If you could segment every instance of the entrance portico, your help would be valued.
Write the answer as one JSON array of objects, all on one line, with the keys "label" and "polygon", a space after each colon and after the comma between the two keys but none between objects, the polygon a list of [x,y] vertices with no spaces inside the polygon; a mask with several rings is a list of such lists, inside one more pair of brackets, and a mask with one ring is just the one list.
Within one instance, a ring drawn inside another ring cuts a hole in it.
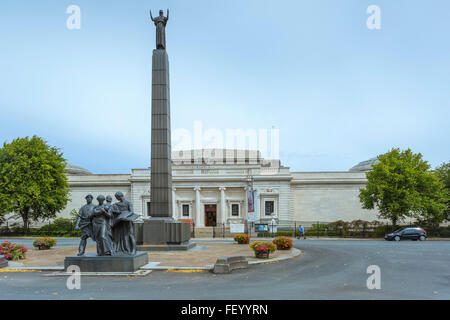
[{"label": "entrance portico", "polygon": [[205,226],[210,227],[215,227],[217,224],[217,205],[215,204],[204,204],[204,210],[205,222]]},{"label": "entrance portico", "polygon": [[[195,196],[194,205],[195,214],[193,216],[193,220],[196,227],[210,227],[228,224],[231,219],[237,223],[245,217],[244,211],[246,214],[247,208],[243,206],[246,198],[246,187],[244,185],[239,187],[237,186],[230,187],[216,186],[196,186],[193,188]],[[236,214],[236,203],[239,203],[239,215]],[[182,192],[179,186],[177,190]]]}]

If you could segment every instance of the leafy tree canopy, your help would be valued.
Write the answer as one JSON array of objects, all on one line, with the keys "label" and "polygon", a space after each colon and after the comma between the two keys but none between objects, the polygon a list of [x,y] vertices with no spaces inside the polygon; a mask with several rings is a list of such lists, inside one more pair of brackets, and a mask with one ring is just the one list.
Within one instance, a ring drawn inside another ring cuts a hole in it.
[{"label": "leafy tree canopy", "polygon": [[50,146],[41,138],[35,136],[31,137],[18,138],[9,143],[5,142],[0,150],[0,213],[4,214],[14,212],[23,219],[24,225],[27,229],[30,222],[54,218],[57,212],[63,210],[69,200],[69,186],[65,171],[67,163],[59,149]]},{"label": "leafy tree canopy", "polygon": [[446,206],[445,201],[445,195],[443,183],[430,170],[430,165],[422,159],[422,155],[413,153],[410,149],[403,151],[399,149],[393,149],[389,152],[378,156],[379,163],[374,165],[371,171],[367,172],[366,175],[368,181],[366,187],[360,190],[359,196],[363,208],[368,209],[378,208],[380,218],[388,219],[395,225],[400,221],[407,217],[415,217],[421,220],[433,221],[433,223],[440,223],[444,217],[443,214]]},{"label": "leafy tree canopy", "polygon": [[440,166],[435,169],[435,173],[437,177],[441,180],[445,187],[446,191],[446,195],[447,199],[446,204],[447,202],[447,207],[445,212],[447,221],[448,220],[450,220],[450,162],[446,162],[448,163],[444,163]]}]

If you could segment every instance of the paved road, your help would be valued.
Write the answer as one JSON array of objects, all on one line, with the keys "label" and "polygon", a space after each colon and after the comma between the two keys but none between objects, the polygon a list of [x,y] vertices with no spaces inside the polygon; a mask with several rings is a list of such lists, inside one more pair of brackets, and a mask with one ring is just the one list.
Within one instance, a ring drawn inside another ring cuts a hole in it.
[{"label": "paved road", "polygon": [[[0,299],[157,299],[450,299],[450,242],[436,241],[414,242],[352,241],[296,240],[294,246],[304,251],[304,256],[282,263],[252,266],[249,270],[236,271],[227,275],[216,275],[209,273],[181,273],[153,272],[150,276],[143,278],[114,278],[110,277],[82,278],[81,290],[66,290],[66,278],[43,277],[41,273],[0,273]],[[369,265],[378,265],[381,269],[381,290],[369,290],[366,286],[367,277],[366,270]]]},{"label": "paved road", "polygon": [[[13,243],[25,245],[28,249],[33,250],[33,240],[36,238],[17,238],[11,237],[9,238],[0,238],[0,242],[9,241]],[[56,248],[61,247],[74,246],[78,246],[80,242],[80,238],[62,238],[56,237],[57,242],[55,246],[54,247]],[[95,245],[95,243],[92,239],[88,238],[88,244],[90,244]]]},{"label": "paved road", "polygon": [[[19,238],[11,237],[9,238],[0,238],[0,242],[9,241],[13,243],[25,245],[29,250],[33,250],[33,240],[36,238]],[[57,241],[55,248],[61,247],[74,246],[78,247],[80,240],[79,238],[70,238],[54,237]],[[192,239],[193,242],[235,242],[231,239],[223,239],[217,238],[215,239]],[[88,240],[88,245],[95,245],[95,243],[90,237]]]}]

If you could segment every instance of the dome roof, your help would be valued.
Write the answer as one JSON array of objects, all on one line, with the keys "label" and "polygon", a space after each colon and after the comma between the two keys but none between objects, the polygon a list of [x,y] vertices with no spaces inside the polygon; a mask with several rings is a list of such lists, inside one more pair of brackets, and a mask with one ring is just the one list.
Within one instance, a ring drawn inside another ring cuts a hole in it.
[{"label": "dome roof", "polygon": [[76,175],[90,175],[93,173],[80,166],[74,165],[69,163],[68,165],[67,163],[66,170],[67,174]]},{"label": "dome roof", "polygon": [[368,160],[364,161],[363,161],[359,163],[353,167],[349,169],[349,171],[356,172],[360,172],[369,171],[371,170],[373,165],[379,163],[379,160],[376,158],[378,157],[375,157]]}]

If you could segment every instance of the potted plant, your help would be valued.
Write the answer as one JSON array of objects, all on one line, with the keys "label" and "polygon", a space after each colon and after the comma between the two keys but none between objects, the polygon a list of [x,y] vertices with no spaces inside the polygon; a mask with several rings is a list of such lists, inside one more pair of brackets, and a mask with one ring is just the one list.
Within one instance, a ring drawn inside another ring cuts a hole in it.
[{"label": "potted plant", "polygon": [[41,237],[39,238],[38,238],[33,241],[33,245],[34,247],[39,249],[40,250],[47,250],[54,246],[56,244],[56,240],[54,238],[48,237]]},{"label": "potted plant", "polygon": [[234,240],[238,242],[238,244],[248,244],[250,239],[249,236],[250,235],[244,234],[237,234],[234,238]]},{"label": "potted plant", "polygon": [[7,260],[16,260],[25,259],[26,252],[28,251],[26,247],[23,245],[17,245],[13,243],[6,241],[2,243],[0,243],[0,255],[5,256],[3,257]]},{"label": "potted plant", "polygon": [[290,250],[293,246],[293,240],[290,238],[283,236],[281,236],[274,239],[273,242],[277,247],[278,250]]},{"label": "potted plant", "polygon": [[255,241],[250,245],[250,249],[251,247],[255,253],[255,257],[258,258],[269,258],[270,253],[275,251],[276,250],[276,246],[272,243],[264,241]]}]

